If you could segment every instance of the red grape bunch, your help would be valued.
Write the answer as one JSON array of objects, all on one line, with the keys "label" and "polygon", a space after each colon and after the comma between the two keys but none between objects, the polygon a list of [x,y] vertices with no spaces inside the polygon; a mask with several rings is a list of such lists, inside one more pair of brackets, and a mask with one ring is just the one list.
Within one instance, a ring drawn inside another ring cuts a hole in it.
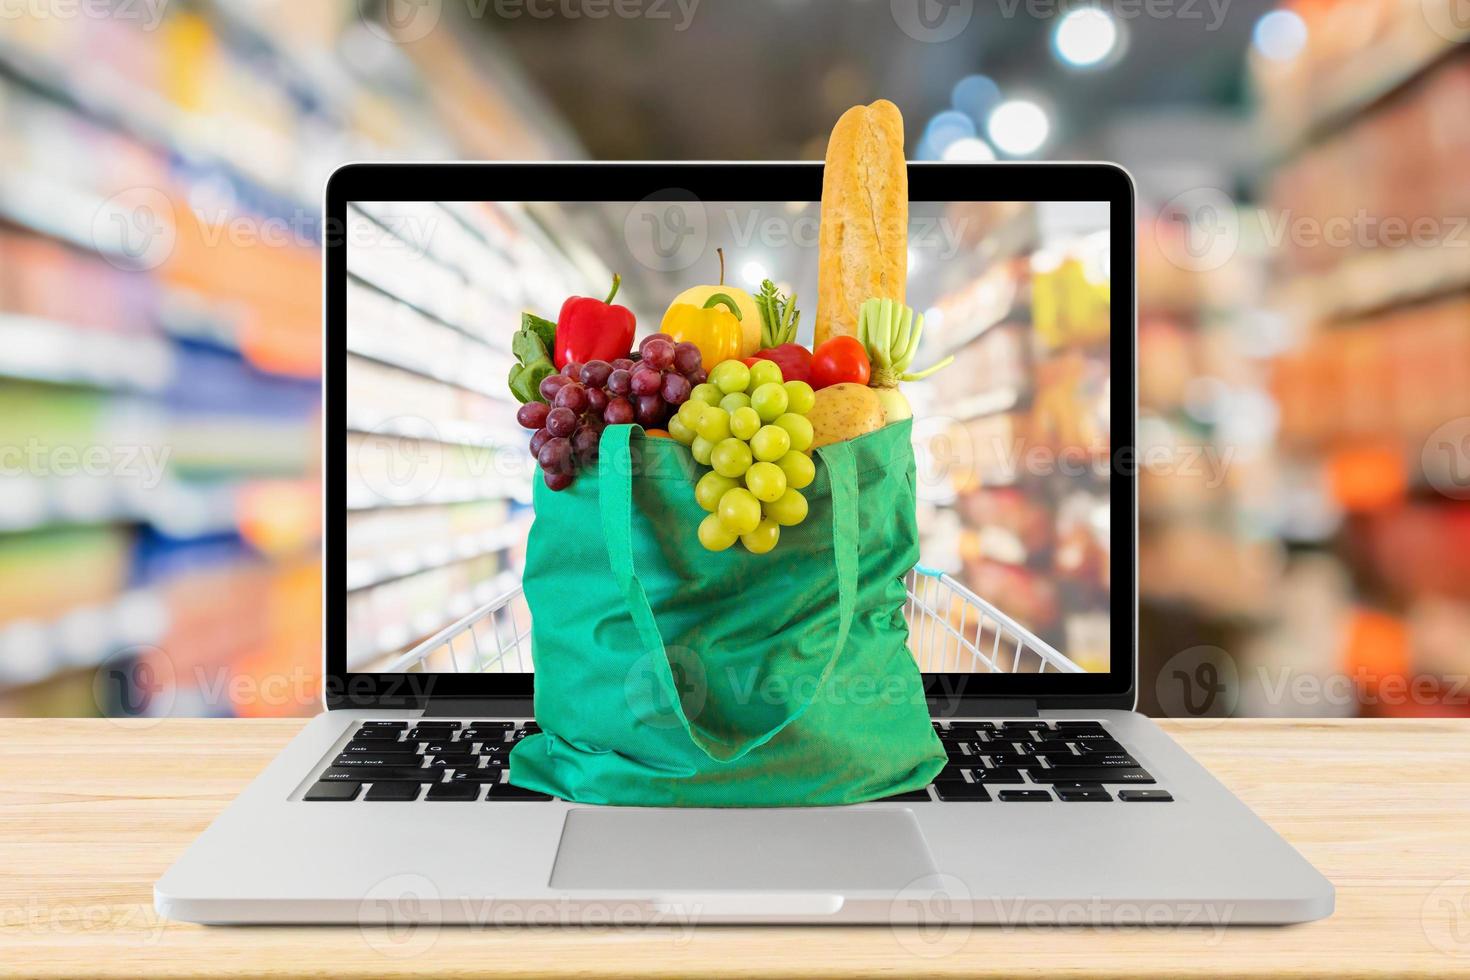
[{"label": "red grape bunch", "polygon": [[619,358],[612,361],[567,362],[561,373],[544,378],[539,392],[548,402],[532,401],[521,406],[516,415],[519,425],[534,430],[529,449],[541,468],[547,488],[557,492],[571,485],[577,469],[596,461],[601,432],[606,425],[636,423],[647,429],[662,429],[673,411],[688,400],[693,386],[707,380],[698,348],[692,343],[675,343],[668,334],[658,333],[645,338],[639,346],[639,359]]}]

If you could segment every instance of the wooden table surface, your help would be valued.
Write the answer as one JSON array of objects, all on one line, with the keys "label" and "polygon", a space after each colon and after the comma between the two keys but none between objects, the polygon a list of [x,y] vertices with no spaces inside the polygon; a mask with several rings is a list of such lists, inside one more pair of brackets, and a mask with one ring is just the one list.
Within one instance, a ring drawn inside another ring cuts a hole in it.
[{"label": "wooden table surface", "polygon": [[27,975],[228,975],[269,971],[308,975],[495,974],[518,977],[547,974],[750,976],[798,973],[832,976],[1001,973],[1194,974],[1219,972],[1279,975],[1470,974],[1470,721],[1171,722],[1165,727],[1313,863],[1337,886],[1337,912],[1325,922],[1283,928],[954,928],[932,932],[884,927],[448,928],[408,936],[350,927],[210,928],[161,920],[152,910],[151,883],[298,729],[300,721],[175,720],[135,723],[96,720],[5,720],[0,732],[0,972]]}]

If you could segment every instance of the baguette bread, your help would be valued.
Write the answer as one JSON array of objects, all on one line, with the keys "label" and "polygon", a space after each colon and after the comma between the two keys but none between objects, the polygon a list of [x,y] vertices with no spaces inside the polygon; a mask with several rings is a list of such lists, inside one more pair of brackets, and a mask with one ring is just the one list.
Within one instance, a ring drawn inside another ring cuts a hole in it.
[{"label": "baguette bread", "polygon": [[814,339],[818,346],[834,336],[856,336],[859,306],[871,297],[890,298],[899,303],[905,302],[908,237],[908,190],[902,118],[896,105],[881,99],[869,106],[855,106],[843,114],[830,135],[823,180],[819,240],[819,290]]}]

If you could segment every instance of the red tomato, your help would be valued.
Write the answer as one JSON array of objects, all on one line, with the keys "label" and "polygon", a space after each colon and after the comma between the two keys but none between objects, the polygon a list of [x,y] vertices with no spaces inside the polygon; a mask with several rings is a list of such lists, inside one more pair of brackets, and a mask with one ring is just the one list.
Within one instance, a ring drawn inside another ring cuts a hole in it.
[{"label": "red tomato", "polygon": [[838,335],[815,349],[812,356],[810,376],[810,383],[813,389],[820,389],[841,383],[867,384],[871,374],[870,363],[865,349],[855,337]]}]

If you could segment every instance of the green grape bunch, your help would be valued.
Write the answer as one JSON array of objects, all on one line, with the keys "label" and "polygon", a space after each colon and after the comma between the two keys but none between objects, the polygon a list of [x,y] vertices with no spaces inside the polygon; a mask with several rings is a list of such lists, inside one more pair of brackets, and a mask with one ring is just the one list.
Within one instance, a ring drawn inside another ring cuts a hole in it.
[{"label": "green grape bunch", "polygon": [[781,528],[798,525],[807,517],[808,505],[801,491],[815,480],[815,466],[809,454],[814,437],[813,428],[806,416],[815,403],[814,390],[804,381],[783,381],[779,365],[762,359],[750,367],[737,359],[717,363],[705,382],[694,387],[689,398],[668,422],[669,435],[689,448],[697,463],[711,468],[695,484],[695,499],[708,514],[698,527],[700,545],[711,551],[724,551],[739,541],[752,554],[766,554],[779,543]]}]

